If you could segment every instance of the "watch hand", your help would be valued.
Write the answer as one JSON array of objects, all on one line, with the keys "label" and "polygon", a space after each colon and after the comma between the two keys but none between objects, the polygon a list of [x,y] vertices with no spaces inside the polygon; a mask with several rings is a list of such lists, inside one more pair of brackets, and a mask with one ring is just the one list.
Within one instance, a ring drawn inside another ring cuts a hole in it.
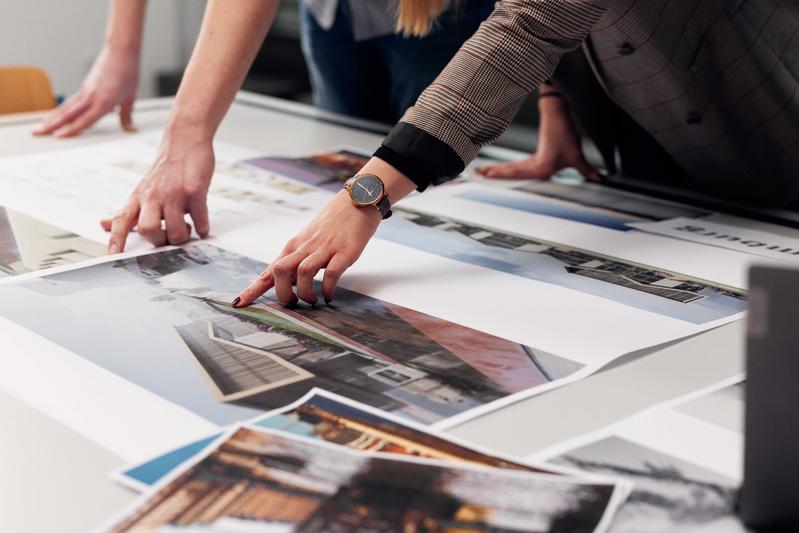
[{"label": "watch hand", "polygon": [[372,194],[370,193],[372,192],[363,185],[361,183],[357,183],[357,185],[366,191],[367,191],[368,194]]}]

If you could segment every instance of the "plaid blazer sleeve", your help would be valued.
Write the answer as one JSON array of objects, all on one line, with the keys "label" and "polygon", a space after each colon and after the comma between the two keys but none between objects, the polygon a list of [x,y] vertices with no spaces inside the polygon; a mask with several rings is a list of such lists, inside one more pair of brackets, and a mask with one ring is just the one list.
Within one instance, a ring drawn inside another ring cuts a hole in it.
[{"label": "plaid blazer sleeve", "polygon": [[494,12],[462,47],[447,66],[407,112],[385,140],[375,155],[385,160],[407,175],[423,189],[431,183],[437,183],[457,175],[477,154],[481,147],[493,141],[502,134],[526,97],[536,86],[551,76],[563,54],[578,47],[604,12],[609,0],[502,0],[497,2]]}]

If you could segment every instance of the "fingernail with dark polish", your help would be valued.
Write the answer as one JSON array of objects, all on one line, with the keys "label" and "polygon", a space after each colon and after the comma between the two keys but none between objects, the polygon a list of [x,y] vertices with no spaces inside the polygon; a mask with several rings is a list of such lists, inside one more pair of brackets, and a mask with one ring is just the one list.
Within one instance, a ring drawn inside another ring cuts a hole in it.
[{"label": "fingernail with dark polish", "polygon": [[237,307],[241,300],[241,298],[237,296],[233,301],[232,304],[234,308]]}]

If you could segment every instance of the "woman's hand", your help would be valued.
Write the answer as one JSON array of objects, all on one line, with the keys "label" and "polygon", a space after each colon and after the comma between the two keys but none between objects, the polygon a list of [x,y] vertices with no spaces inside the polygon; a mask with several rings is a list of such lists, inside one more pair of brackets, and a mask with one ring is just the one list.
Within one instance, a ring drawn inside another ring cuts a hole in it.
[{"label": "woman's hand", "polygon": [[[241,293],[234,305],[238,307],[247,306],[264,293],[274,287],[279,302],[289,305],[297,304],[300,298],[311,305],[319,300],[313,289],[313,279],[320,270],[325,270],[322,286],[322,294],[326,303],[332,302],[336,286],[342,274],[358,259],[381,222],[381,215],[377,209],[354,207],[347,191],[342,190],[332,199],[312,222],[295,237],[289,241],[274,262],[246,289]],[[296,296],[291,286],[296,281]]]},{"label": "woman's hand", "polygon": [[190,214],[199,237],[206,237],[210,230],[207,206],[207,195],[214,169],[215,161],[211,138],[191,140],[189,135],[173,135],[165,136],[154,164],[135,189],[124,207],[114,218],[101,221],[103,228],[111,233],[108,245],[108,254],[118,253],[124,251],[127,235],[138,225],[138,233],[154,245],[161,246],[168,243],[175,245],[188,241],[191,235],[191,226],[185,222],[184,215]]},{"label": "woman's hand", "polygon": [[541,116],[539,142],[536,152],[524,160],[495,164],[479,168],[477,172],[487,178],[506,179],[547,179],[558,171],[568,167],[576,168],[587,180],[600,181],[602,176],[598,169],[588,163],[583,154],[578,132],[570,117],[568,109],[560,96],[542,97],[539,103],[539,109]]},{"label": "woman's hand", "polygon": [[136,131],[132,118],[132,111],[137,92],[139,71],[139,51],[121,49],[105,46],[98,56],[79,91],[50,113],[41,124],[33,130],[33,135],[45,135],[54,134],[60,138],[76,136],[94,124],[106,114],[118,107],[121,128],[129,133]]},{"label": "woman's hand", "polygon": [[[320,270],[325,269],[321,292],[326,303],[332,303],[336,286],[341,276],[360,256],[381,222],[381,213],[373,207],[355,207],[347,190],[342,190],[332,199],[311,223],[295,237],[289,241],[275,261],[244,291],[233,302],[234,307],[243,307],[249,305],[267,291],[274,287],[279,301],[290,306],[301,300],[313,305],[319,300],[313,289],[313,279]],[[415,189],[416,185],[388,163],[373,157],[358,174],[374,174],[381,178],[392,203],[402,198]],[[291,285],[296,282],[297,291],[295,295]]]}]

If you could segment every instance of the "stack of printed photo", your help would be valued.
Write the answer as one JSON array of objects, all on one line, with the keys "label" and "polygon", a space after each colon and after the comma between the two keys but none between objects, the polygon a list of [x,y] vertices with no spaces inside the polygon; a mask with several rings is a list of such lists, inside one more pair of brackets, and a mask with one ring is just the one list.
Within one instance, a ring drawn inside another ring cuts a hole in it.
[{"label": "stack of printed photo", "polygon": [[115,480],[143,494],[138,501],[102,528],[114,532],[180,531],[224,533],[311,531],[425,531],[578,532],[604,531],[631,489],[626,482],[581,474],[563,467],[541,466],[490,453],[321,389],[314,389],[295,403],[145,461],[113,472]]}]

